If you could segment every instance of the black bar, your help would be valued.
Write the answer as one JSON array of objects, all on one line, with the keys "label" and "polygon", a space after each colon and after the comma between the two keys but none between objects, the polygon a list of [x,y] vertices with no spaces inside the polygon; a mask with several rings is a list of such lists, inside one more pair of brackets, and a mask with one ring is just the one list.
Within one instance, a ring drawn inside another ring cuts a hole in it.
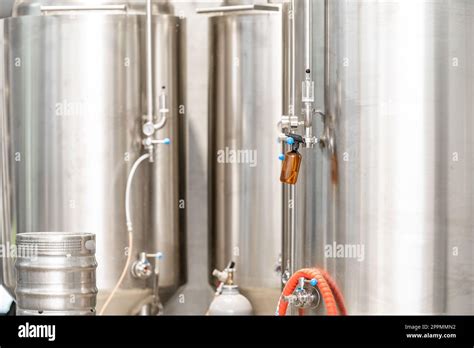
[{"label": "black bar", "polygon": [[[339,344],[346,345],[377,344],[429,346],[439,345],[474,347],[474,316],[358,316],[336,317],[317,316],[297,317],[218,317],[206,316],[123,317],[119,316],[94,317],[0,317],[0,347],[5,348],[17,345],[60,344],[73,344],[90,346],[94,344],[125,344],[135,346],[147,344],[219,344],[239,344],[248,343],[261,345],[277,343],[305,347],[319,344],[330,345]],[[19,337],[20,324],[25,330],[27,322],[31,330],[31,325],[55,325],[55,334],[54,341],[47,338]]]}]

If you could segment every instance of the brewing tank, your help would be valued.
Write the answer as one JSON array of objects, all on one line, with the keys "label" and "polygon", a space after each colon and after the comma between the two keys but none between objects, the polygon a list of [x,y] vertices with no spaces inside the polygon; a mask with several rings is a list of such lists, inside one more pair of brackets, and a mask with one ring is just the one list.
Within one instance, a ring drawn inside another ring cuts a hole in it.
[{"label": "brewing tank", "polygon": [[[474,183],[471,175],[474,168],[473,73],[474,48],[473,37],[474,3],[467,1],[378,1],[350,0],[346,1],[326,1],[327,56],[314,49],[313,65],[326,64],[326,81],[318,81],[319,89],[325,91],[325,98],[320,100],[320,105],[325,104],[324,148],[320,150],[306,149],[306,176],[299,190],[313,192],[311,204],[302,210],[297,223],[300,233],[299,266],[324,266],[335,278],[345,297],[350,314],[472,314],[474,310],[474,236],[472,229],[474,222]],[[313,23],[324,22],[324,6],[319,6],[320,11],[313,13]],[[321,166],[315,166],[316,158],[323,158]]]},{"label": "brewing tank", "polygon": [[[119,278],[129,252],[125,219],[125,192],[127,177],[135,160],[143,153],[142,138],[142,118],[146,113],[145,23],[144,2],[109,1],[93,4],[86,2],[30,1],[16,1],[13,17],[0,21],[2,81],[1,110],[2,202],[3,218],[2,239],[15,243],[15,236],[25,232],[88,232],[97,235],[97,262],[98,309]],[[152,23],[153,51],[154,110],[159,110],[160,94],[165,92],[169,111],[166,125],[158,131],[157,138],[171,138],[171,145],[157,147],[154,165],[146,162],[139,167],[133,181],[131,197],[131,212],[134,228],[133,262],[141,252],[153,253],[160,251],[165,255],[160,265],[160,286],[162,300],[166,300],[185,280],[183,257],[184,223],[179,206],[184,197],[182,162],[183,142],[178,115],[178,51],[180,21],[176,16],[154,14]],[[134,279],[129,272],[109,308],[110,313],[132,314],[140,308],[135,307],[151,294],[153,280]],[[10,289],[15,287],[9,259],[3,265],[3,280]]]},{"label": "brewing tank", "polygon": [[275,271],[281,249],[281,215],[282,189],[276,174],[280,168],[278,157],[280,150],[277,140],[279,133],[277,124],[282,114],[282,21],[280,13],[256,12],[247,12],[211,17],[211,67],[210,88],[211,94],[209,127],[210,243],[211,260],[209,274],[215,268],[222,269],[232,260],[236,262],[236,281],[242,292],[251,302],[256,314],[273,314],[279,294],[280,285],[279,274]]}]

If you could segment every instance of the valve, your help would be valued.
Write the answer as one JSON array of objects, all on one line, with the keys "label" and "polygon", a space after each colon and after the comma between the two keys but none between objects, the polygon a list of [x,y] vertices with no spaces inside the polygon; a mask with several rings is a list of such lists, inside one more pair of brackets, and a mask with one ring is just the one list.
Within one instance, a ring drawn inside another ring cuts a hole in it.
[{"label": "valve", "polygon": [[138,259],[132,265],[131,271],[133,276],[136,278],[141,279],[146,279],[150,277],[152,273],[152,267],[146,255],[146,253],[142,252],[141,252]]},{"label": "valve", "polygon": [[172,141],[168,138],[160,139],[156,139],[153,137],[157,131],[165,126],[167,119],[167,114],[169,113],[169,109],[167,105],[167,97],[166,88],[164,85],[162,88],[162,92],[159,98],[159,109],[160,119],[158,122],[154,122],[153,117],[147,117],[149,120],[142,125],[142,131],[145,136],[142,143],[145,148],[150,154],[150,162],[153,162],[153,158],[154,146],[160,144],[169,145]]},{"label": "valve", "polygon": [[283,299],[290,304],[295,307],[301,309],[316,308],[318,305],[319,307],[321,295],[316,287],[317,281],[315,278],[308,280],[303,277],[298,279],[298,284],[293,293],[287,296],[284,296]]},{"label": "valve", "polygon": [[159,252],[152,254],[148,254],[144,252],[140,252],[138,260],[133,263],[131,268],[131,272],[134,277],[138,279],[147,279],[151,276],[153,272],[152,270],[152,266],[148,258],[155,258],[155,273],[156,273],[158,261],[163,257],[163,253]]},{"label": "valve", "polygon": [[210,305],[206,315],[251,315],[253,312],[252,306],[249,300],[239,292],[239,287],[234,283],[235,263],[236,262],[230,261],[226,268],[222,271],[216,269],[211,273],[220,281],[216,289],[213,300]]},{"label": "valve", "polygon": [[216,269],[213,270],[212,275],[218,279],[219,283],[217,287],[215,295],[218,296],[222,291],[224,285],[232,285],[234,284],[233,279],[235,268],[235,262],[231,260],[223,271]]}]

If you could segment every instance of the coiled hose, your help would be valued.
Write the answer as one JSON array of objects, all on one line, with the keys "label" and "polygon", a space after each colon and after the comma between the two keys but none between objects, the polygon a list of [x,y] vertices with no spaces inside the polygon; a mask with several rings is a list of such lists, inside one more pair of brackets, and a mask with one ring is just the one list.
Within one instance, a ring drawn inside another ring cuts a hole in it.
[{"label": "coiled hose", "polygon": [[[321,295],[326,308],[326,315],[347,315],[347,311],[344,303],[344,299],[334,280],[329,275],[326,271],[315,268],[305,268],[307,269],[302,269],[293,274],[288,281],[285,286],[279,300],[276,314],[280,316],[286,315],[287,310],[289,303],[283,298],[292,294],[298,285],[299,279],[303,277],[308,280],[313,279],[317,279],[317,286]],[[304,310],[299,308],[299,314],[304,316]]]}]

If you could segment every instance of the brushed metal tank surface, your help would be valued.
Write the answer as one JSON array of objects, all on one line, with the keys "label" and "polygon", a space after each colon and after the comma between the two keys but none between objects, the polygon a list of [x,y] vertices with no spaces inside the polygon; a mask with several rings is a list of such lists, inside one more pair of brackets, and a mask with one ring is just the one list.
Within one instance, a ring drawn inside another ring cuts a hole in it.
[{"label": "brushed metal tank surface", "polygon": [[[470,1],[350,1],[328,1],[328,52],[325,135],[328,147],[323,150],[325,160],[322,167],[311,169],[315,180],[324,183],[312,206],[298,221],[304,238],[301,244],[302,266],[315,265],[326,267],[340,285],[350,314],[428,314],[433,313],[474,314],[474,183],[472,176],[474,166],[473,119],[474,61],[474,3]],[[340,245],[353,250],[339,254],[333,253]],[[321,64],[321,56],[315,56],[315,64]],[[322,21],[320,12],[313,20]],[[322,156],[320,150],[311,155]]]},{"label": "brushed metal tank surface", "polygon": [[211,263],[210,274],[213,268],[223,269],[231,259],[236,262],[236,283],[252,303],[257,314],[273,314],[280,286],[279,275],[275,270],[281,250],[281,218],[282,189],[277,174],[281,166],[278,156],[280,149],[277,139],[279,133],[277,124],[282,113],[282,22],[281,14],[257,13],[211,17],[211,90],[209,130],[209,158]]},{"label": "brushed metal tank surface", "polygon": [[[141,137],[142,116],[145,112],[145,15],[91,14],[80,13],[68,15],[22,16],[1,21],[4,60],[1,129],[2,152],[2,170],[3,240],[14,240],[16,234],[26,232],[88,232],[97,235],[97,283],[100,295],[104,295],[114,286],[120,275],[126,259],[127,233],[125,223],[125,190],[127,177],[134,162],[142,154]],[[183,143],[178,112],[178,66],[179,18],[160,14],[153,19],[154,47],[154,78],[156,95],[165,85],[168,96],[168,120],[165,127],[158,131],[157,138],[170,137],[171,145],[158,147],[154,166],[146,162],[140,166],[134,178],[131,201],[134,230],[134,254],[144,251],[150,253],[161,251],[165,256],[161,264],[160,284],[164,300],[185,280],[183,255],[184,231],[183,213],[179,209],[180,199],[184,199],[182,160]],[[122,285],[122,289],[151,289],[153,282],[133,279],[128,275]],[[9,265],[4,265],[4,281],[10,289],[14,284]],[[159,98],[155,97],[155,111],[159,108]]]},{"label": "brushed metal tank surface", "polygon": [[17,315],[95,315],[96,297],[98,291],[96,285],[96,273],[97,263],[95,257],[95,238],[94,234],[37,232],[17,234],[17,256],[15,265],[17,273],[16,291]]},{"label": "brushed metal tank surface", "polygon": [[3,18],[11,16],[14,0],[4,0],[0,2],[0,18]]}]

